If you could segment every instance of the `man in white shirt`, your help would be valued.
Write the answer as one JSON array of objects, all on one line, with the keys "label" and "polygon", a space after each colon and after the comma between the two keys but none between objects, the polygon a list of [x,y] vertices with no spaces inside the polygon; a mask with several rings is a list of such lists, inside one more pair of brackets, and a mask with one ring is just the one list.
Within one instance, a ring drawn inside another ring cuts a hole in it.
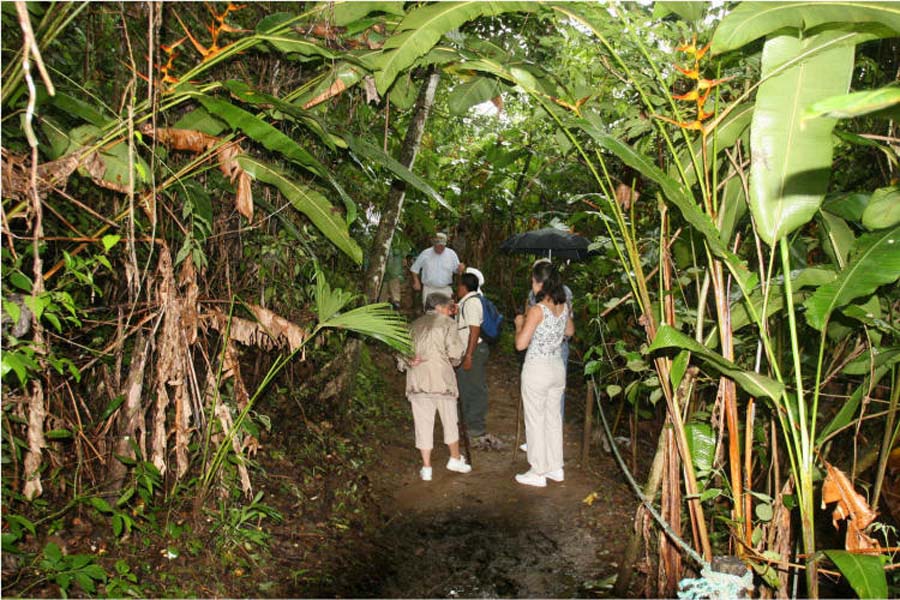
[{"label": "man in white shirt", "polygon": [[466,272],[460,278],[458,289],[457,327],[459,335],[466,348],[461,364],[456,370],[462,414],[468,433],[476,444],[486,433],[486,418],[488,407],[488,393],[486,381],[486,363],[489,356],[488,344],[481,339],[480,335],[483,322],[483,309],[479,289],[479,279],[474,273]]},{"label": "man in white shirt", "polygon": [[422,251],[410,268],[413,281],[413,288],[417,291],[421,290],[423,306],[427,297],[432,293],[441,293],[452,297],[453,293],[452,285],[454,274],[463,272],[466,266],[461,264],[457,255],[453,250],[446,247],[448,239],[446,233],[436,233],[432,241],[433,246]]}]

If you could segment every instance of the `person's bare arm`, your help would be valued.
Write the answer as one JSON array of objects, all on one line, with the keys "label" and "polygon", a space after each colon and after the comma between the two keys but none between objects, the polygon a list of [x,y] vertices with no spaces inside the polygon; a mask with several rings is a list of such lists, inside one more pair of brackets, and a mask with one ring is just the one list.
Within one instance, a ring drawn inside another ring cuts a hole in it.
[{"label": "person's bare arm", "polygon": [[469,326],[469,337],[466,352],[462,364],[463,369],[467,371],[472,368],[473,355],[477,346],[481,328],[480,326]]},{"label": "person's bare arm", "polygon": [[571,313],[568,316],[564,334],[567,337],[573,337],[575,330],[574,322]]},{"label": "person's bare arm", "polygon": [[414,290],[419,291],[422,289],[419,274],[413,271],[410,271],[412,276]]},{"label": "person's bare arm", "polygon": [[537,327],[543,319],[543,314],[539,306],[535,305],[529,309],[526,315],[517,315],[515,319],[516,328],[515,345],[517,350],[526,350],[530,343],[534,333]]}]

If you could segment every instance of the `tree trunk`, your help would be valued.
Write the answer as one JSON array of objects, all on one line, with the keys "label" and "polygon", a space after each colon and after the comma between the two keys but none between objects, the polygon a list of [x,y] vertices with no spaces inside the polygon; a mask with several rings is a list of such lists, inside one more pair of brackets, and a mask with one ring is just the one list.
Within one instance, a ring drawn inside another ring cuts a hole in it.
[{"label": "tree trunk", "polygon": [[[369,303],[377,301],[382,283],[386,265],[394,234],[400,221],[407,185],[404,181],[394,180],[373,240],[368,268],[364,279],[365,285],[364,292]],[[440,75],[432,69],[427,72],[427,77],[420,91],[398,160],[406,168],[412,170],[413,165],[420,145],[428,115],[433,103]]]},{"label": "tree trunk", "polygon": [[[396,179],[392,185],[375,234],[369,256],[369,263],[364,280],[364,292],[367,301],[371,303],[378,300],[386,265],[394,234],[400,221],[406,190],[406,183]],[[400,153],[399,162],[409,169],[412,169],[421,141],[428,115],[433,104],[440,75],[431,68],[426,72],[427,76],[420,90]],[[352,396],[359,355],[360,344],[359,340],[352,340],[346,346],[343,363],[345,367],[338,376],[336,384],[338,398],[348,398]]]}]

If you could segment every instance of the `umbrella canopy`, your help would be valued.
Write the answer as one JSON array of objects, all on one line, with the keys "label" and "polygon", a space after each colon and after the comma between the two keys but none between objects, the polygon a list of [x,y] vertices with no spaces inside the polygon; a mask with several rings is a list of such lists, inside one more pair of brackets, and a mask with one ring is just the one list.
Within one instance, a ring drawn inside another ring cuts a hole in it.
[{"label": "umbrella canopy", "polygon": [[579,235],[555,228],[549,227],[542,229],[516,234],[501,244],[500,250],[506,253],[529,254],[551,258],[557,258],[571,260],[584,260],[593,253],[588,250],[589,240]]}]

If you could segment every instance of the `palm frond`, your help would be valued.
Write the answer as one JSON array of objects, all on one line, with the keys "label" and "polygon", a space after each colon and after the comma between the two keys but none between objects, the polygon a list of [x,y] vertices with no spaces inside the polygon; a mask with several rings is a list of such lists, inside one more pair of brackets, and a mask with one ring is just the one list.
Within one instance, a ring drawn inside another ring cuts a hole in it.
[{"label": "palm frond", "polygon": [[391,308],[387,302],[362,306],[341,314],[334,314],[326,320],[321,320],[318,327],[349,330],[379,340],[392,348],[405,354],[409,354],[412,349],[410,335],[407,322]]},{"label": "palm frond", "polygon": [[317,268],[316,275],[316,307],[320,326],[324,326],[325,322],[329,320],[353,299],[354,294],[342,290],[338,288],[332,289],[325,277],[323,272]]}]

